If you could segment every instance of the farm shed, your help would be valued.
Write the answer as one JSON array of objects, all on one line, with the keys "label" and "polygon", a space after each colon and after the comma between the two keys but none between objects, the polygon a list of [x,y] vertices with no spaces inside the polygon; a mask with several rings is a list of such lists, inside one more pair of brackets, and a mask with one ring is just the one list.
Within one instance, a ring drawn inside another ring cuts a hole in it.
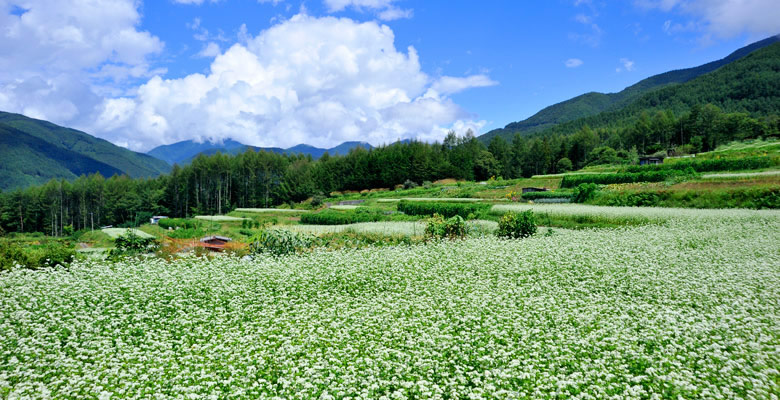
[{"label": "farm shed", "polygon": [[154,225],[158,223],[160,221],[158,220],[169,218],[166,216],[154,216],[150,218],[150,224]]},{"label": "farm shed", "polygon": [[658,156],[647,156],[643,157],[639,157],[639,164],[642,165],[649,165],[662,164],[664,159],[664,157]]},{"label": "farm shed", "polygon": [[524,187],[526,188],[522,188],[522,193],[535,192],[543,192],[551,190],[546,188],[528,187]]},{"label": "farm shed", "polygon": [[218,236],[208,236],[201,239],[200,240],[199,246],[206,248],[213,251],[222,251],[226,246],[228,242],[233,241],[230,238],[222,236]]}]

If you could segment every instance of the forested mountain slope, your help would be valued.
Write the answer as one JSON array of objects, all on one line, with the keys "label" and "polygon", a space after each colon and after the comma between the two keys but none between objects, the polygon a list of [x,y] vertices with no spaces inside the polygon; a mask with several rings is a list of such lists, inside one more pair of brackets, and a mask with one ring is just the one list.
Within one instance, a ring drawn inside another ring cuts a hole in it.
[{"label": "forested mountain slope", "polygon": [[63,178],[70,179],[80,175],[98,172],[106,176],[124,173],[132,177],[152,177],[169,171],[170,167],[163,161],[145,154],[137,153],[79,131],[59,126],[49,122],[30,118],[17,114],[0,112],[0,160],[0,189],[5,190],[43,183],[52,178]]},{"label": "forested mountain slope", "polygon": [[604,111],[616,110],[647,93],[671,85],[684,83],[741,59],[751,53],[764,48],[780,41],[780,36],[774,36],[738,49],[725,58],[692,68],[670,71],[647,78],[627,88],[620,92],[607,94],[595,92],[587,93],[543,109],[526,120],[511,123],[503,128],[493,130],[479,137],[484,144],[488,144],[493,137],[500,136],[509,141],[517,133],[525,135],[531,134],[549,129],[559,124],[594,115]]},{"label": "forested mountain slope", "polygon": [[586,126],[593,129],[604,128],[623,128],[645,115],[651,115],[658,111],[670,111],[676,114],[684,113],[698,106],[713,105],[725,112],[747,114],[754,118],[758,118],[780,114],[780,42],[758,50],[739,60],[683,84],[673,85],[649,92],[639,97],[617,110],[607,111],[558,125],[546,130],[543,134],[572,134]]}]

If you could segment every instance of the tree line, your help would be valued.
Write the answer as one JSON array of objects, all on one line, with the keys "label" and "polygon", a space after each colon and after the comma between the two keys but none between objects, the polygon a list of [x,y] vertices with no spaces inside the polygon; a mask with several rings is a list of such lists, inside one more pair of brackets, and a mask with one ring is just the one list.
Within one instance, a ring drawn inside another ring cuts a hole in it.
[{"label": "tree line", "polygon": [[72,180],[52,180],[43,185],[0,194],[0,232],[41,232],[55,236],[67,234],[72,230],[99,228],[104,225],[125,226],[145,223],[152,214],[176,217],[226,213],[237,207],[270,207],[284,203],[299,202],[316,195],[326,195],[334,191],[390,188],[408,181],[419,183],[447,178],[477,181],[499,176],[508,179],[551,173],[560,173],[594,164],[636,163],[638,155],[669,151],[681,153],[707,151],[729,141],[778,136],[780,121],[775,115],[761,120],[739,113],[725,113],[713,105],[693,106],[689,111],[679,116],[670,111],[660,111],[654,114],[642,113],[636,120],[622,126],[594,129],[584,126],[574,134],[530,137],[516,135],[510,143],[497,136],[485,147],[470,131],[461,137],[451,131],[441,143],[399,142],[369,150],[358,148],[343,156],[323,155],[318,161],[303,155],[291,155],[249,150],[236,156],[221,154],[197,157],[188,165],[174,167],[171,173],[154,178],[136,179],[117,175],[106,178],[97,173]]}]

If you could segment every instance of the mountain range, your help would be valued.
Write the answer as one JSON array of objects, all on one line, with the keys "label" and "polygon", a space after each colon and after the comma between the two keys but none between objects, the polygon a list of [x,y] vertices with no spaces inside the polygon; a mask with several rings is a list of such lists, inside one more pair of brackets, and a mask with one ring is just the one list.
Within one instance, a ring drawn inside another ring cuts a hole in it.
[{"label": "mountain range", "polygon": [[780,34],[751,44],[735,51],[725,58],[696,67],[671,71],[649,77],[616,93],[608,93],[590,92],[556,104],[546,107],[527,119],[511,123],[502,128],[490,131],[478,137],[481,142],[488,144],[494,137],[498,136],[510,141],[513,136],[518,133],[525,136],[544,131],[564,123],[596,115],[603,112],[614,111],[629,105],[649,93],[667,87],[683,84],[741,59],[756,51],[772,45],[780,41]]},{"label": "mountain range", "polygon": [[77,130],[59,126],[49,122],[31,118],[18,114],[0,112],[0,181],[0,189],[4,190],[25,187],[44,183],[53,178],[74,179],[80,175],[98,172],[107,177],[117,174],[126,174],[132,177],[152,177],[170,171],[170,166],[163,161],[148,155],[131,151]]},{"label": "mountain range", "polygon": [[173,144],[159,146],[151,150],[146,154],[165,161],[170,165],[177,164],[181,165],[190,163],[197,155],[211,155],[219,152],[225,154],[237,154],[250,149],[256,151],[265,151],[283,154],[300,154],[309,155],[314,159],[318,159],[327,152],[330,155],[345,155],[355,148],[372,149],[371,145],[365,142],[349,141],[328,149],[320,148],[304,144],[300,144],[286,149],[277,147],[259,147],[247,145],[231,139],[226,139],[221,142],[204,141],[200,143],[192,140],[181,141]]}]

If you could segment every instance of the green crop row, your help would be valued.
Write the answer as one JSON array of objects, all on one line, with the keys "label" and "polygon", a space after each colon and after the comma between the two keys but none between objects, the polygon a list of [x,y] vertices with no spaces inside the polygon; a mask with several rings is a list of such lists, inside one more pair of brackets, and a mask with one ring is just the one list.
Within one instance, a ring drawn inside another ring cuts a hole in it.
[{"label": "green crop row", "polygon": [[341,225],[368,222],[375,222],[388,219],[383,213],[374,211],[364,211],[360,210],[350,211],[342,211],[327,210],[317,213],[310,213],[302,214],[300,222],[304,224],[321,225]]},{"label": "green crop row", "polygon": [[696,174],[693,170],[689,168],[685,170],[670,169],[640,172],[633,173],[629,172],[622,172],[606,174],[589,174],[567,175],[561,180],[561,188],[572,188],[584,183],[607,184],[633,183],[640,182],[661,182],[673,177]]},{"label": "green crop row", "polygon": [[401,201],[398,206],[398,211],[402,212],[408,215],[425,216],[438,214],[446,218],[450,218],[457,215],[466,218],[473,217],[489,210],[490,204],[458,203],[426,202],[421,202]]},{"label": "green crop row", "polygon": [[743,158],[725,158],[701,160],[691,159],[668,161],[662,164],[641,166],[637,165],[625,167],[621,172],[635,173],[651,171],[685,170],[691,168],[697,172],[728,171],[731,170],[749,170],[773,167],[777,162],[770,157],[745,157]]},{"label": "green crop row", "polygon": [[571,198],[574,194],[570,191],[565,191],[553,191],[531,192],[523,193],[521,197],[526,200],[530,200],[558,198]]}]

